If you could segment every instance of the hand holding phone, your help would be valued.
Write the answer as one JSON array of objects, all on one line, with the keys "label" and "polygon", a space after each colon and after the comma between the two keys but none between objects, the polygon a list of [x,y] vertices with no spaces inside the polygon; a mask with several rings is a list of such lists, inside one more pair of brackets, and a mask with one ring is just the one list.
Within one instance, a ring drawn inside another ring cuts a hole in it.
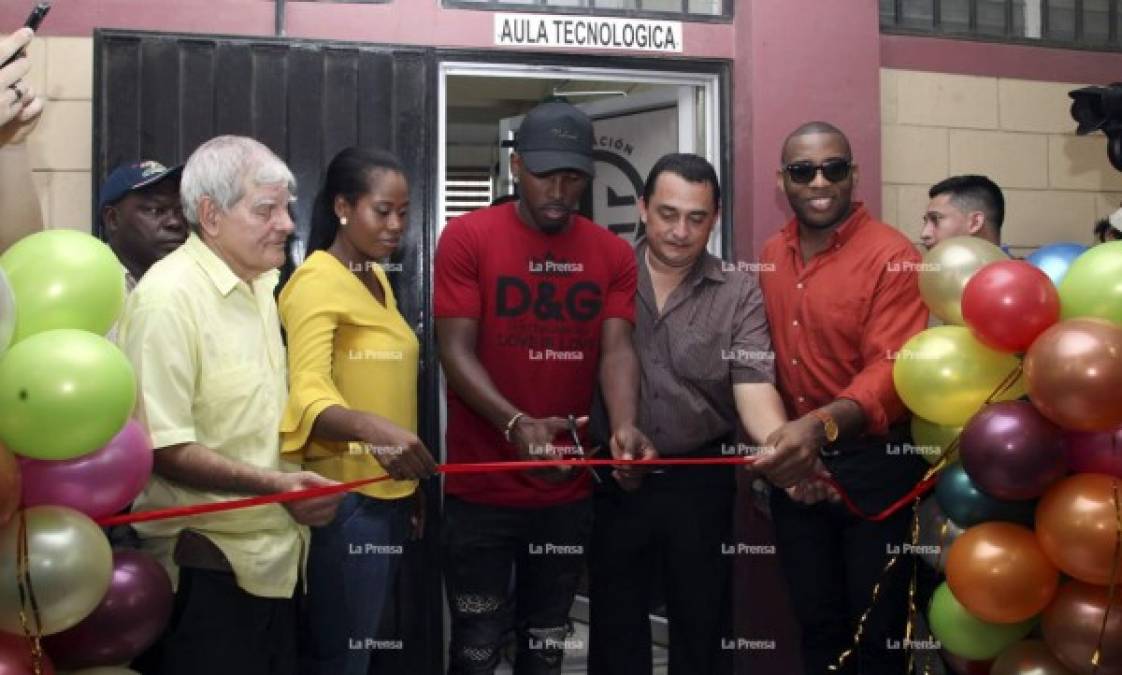
[{"label": "hand holding phone", "polygon": [[[31,11],[24,24],[24,27],[29,28],[33,31],[37,31],[40,25],[51,8],[51,2],[38,2]],[[6,67],[19,58],[25,57],[25,51],[21,49],[7,59],[0,68]]]}]

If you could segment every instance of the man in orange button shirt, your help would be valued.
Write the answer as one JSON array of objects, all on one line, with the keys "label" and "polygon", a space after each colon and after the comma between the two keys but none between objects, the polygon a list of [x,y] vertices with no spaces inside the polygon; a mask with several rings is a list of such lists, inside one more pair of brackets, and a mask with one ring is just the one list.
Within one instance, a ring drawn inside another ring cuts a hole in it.
[{"label": "man in orange button shirt", "polygon": [[[832,125],[813,121],[795,130],[784,143],[779,181],[796,216],[763,246],[761,284],[776,357],[777,384],[790,420],[767,440],[776,451],[757,465],[777,487],[770,499],[778,546],[803,638],[802,653],[806,675],[824,675],[851,641],[860,615],[870,604],[872,591],[891,552],[908,540],[911,510],[906,508],[881,523],[859,519],[838,502],[818,500],[823,490],[807,487],[806,465],[828,470],[865,513],[879,512],[908,491],[922,476],[927,465],[919,456],[908,453],[907,413],[893,386],[891,359],[911,336],[925,329],[929,313],[920,299],[916,274],[921,257],[904,235],[871,217],[862,204],[851,201],[858,174],[846,136]],[[908,565],[896,565],[896,573],[881,586],[879,602],[866,621],[860,649],[848,659],[842,673],[897,675],[905,671],[905,652],[898,647],[904,636]],[[817,454],[822,461],[806,461]]]}]

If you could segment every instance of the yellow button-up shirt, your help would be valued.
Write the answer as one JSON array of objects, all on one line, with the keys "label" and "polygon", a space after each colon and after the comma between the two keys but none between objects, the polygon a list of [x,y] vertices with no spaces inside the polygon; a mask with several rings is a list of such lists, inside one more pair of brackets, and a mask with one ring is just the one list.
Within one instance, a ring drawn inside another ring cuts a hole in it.
[{"label": "yellow button-up shirt", "polygon": [[[230,459],[266,469],[283,470],[277,431],[286,399],[286,364],[273,292],[279,276],[275,270],[259,276],[248,285],[193,233],[182,246],[151,267],[130,295],[119,325],[118,342],[134,367],[139,385],[137,417],[145,424],[156,449],[191,442],[198,443]],[[225,554],[243,591],[262,597],[292,597],[309,534],[280,504],[136,524],[146,550],[157,556],[175,581],[179,577],[171,556],[180,530],[191,529],[207,537]],[[132,508],[137,511],[228,500],[246,496],[191,488],[154,474]]]},{"label": "yellow button-up shirt", "polygon": [[[385,306],[375,300],[361,280],[332,254],[317,250],[297,269],[278,297],[280,316],[287,333],[290,376],[290,397],[282,421],[282,451],[302,460],[305,468],[342,482],[382,476],[386,473],[362,443],[327,441],[310,437],[317,416],[333,405],[376,414],[415,434],[417,426],[417,385],[419,341],[398,310],[394,295],[382,268],[373,264],[370,271],[384,291]],[[359,489],[365,495],[385,499],[401,498],[413,494],[417,482],[386,480]]]}]

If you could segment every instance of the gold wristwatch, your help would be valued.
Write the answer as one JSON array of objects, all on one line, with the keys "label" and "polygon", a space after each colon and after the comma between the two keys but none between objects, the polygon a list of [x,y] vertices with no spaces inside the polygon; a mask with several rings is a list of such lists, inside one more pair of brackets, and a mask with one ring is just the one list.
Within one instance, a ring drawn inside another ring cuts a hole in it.
[{"label": "gold wristwatch", "polygon": [[823,423],[827,442],[832,443],[837,440],[839,433],[839,429],[835,420],[830,414],[820,409],[817,409],[810,412]]}]

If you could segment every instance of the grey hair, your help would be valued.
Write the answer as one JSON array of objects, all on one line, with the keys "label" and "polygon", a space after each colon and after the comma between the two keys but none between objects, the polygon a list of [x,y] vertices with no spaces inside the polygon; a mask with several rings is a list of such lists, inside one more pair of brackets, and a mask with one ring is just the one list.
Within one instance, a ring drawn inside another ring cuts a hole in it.
[{"label": "grey hair", "polygon": [[254,139],[242,136],[224,135],[206,141],[192,153],[184,168],[180,185],[183,214],[193,230],[198,231],[199,225],[198,205],[203,197],[209,197],[224,211],[230,210],[244,195],[244,180],[248,175],[256,186],[284,184],[293,195],[296,190],[296,180],[288,166],[267,147]]}]

